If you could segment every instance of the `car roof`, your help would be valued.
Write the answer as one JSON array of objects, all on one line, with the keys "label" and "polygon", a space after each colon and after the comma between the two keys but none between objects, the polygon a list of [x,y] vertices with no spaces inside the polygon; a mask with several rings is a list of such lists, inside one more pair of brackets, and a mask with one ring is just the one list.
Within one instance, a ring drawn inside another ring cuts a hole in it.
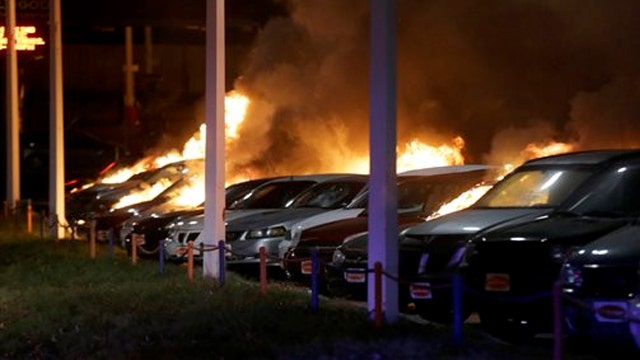
[{"label": "car roof", "polygon": [[640,156],[640,149],[603,149],[601,150],[591,150],[572,152],[548,156],[530,160],[524,163],[522,167],[545,165],[595,165],[613,162],[629,157]]},{"label": "car roof", "polygon": [[411,170],[398,173],[398,176],[430,176],[448,174],[455,173],[497,169],[499,166],[476,164],[472,164],[468,165],[454,165],[425,168]]}]

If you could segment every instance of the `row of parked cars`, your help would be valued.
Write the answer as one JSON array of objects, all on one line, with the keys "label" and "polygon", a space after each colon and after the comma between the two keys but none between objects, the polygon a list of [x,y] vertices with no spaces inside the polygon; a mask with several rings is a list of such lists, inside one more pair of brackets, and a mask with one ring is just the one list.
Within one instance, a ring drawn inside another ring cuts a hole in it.
[{"label": "row of parked cars", "polygon": [[[559,284],[563,291],[563,331],[568,336],[585,337],[605,343],[640,342],[640,226],[640,150],[594,150],[556,155],[528,161],[497,181],[497,167],[481,165],[448,166],[401,173],[397,175],[399,243],[398,288],[401,311],[413,312],[430,321],[447,322],[452,320],[452,278],[459,275],[464,289],[464,317],[476,312],[484,329],[494,335],[510,340],[521,340],[554,330],[552,289]],[[319,256],[321,289],[326,295],[365,300],[367,292],[367,242],[368,176],[355,174],[316,174],[253,180],[229,186],[226,190],[226,226],[227,266],[231,269],[257,266],[260,248],[266,248],[269,266],[280,271],[290,280],[307,286],[310,281],[312,252]],[[204,225],[204,205],[178,209],[160,206],[160,202],[121,221],[107,221],[112,210],[82,215],[93,220],[99,230],[117,234],[122,246],[130,248],[131,239],[136,238],[142,256],[155,254],[162,243],[166,258],[178,262],[185,260],[184,249],[190,240],[194,242],[197,258]],[[479,184],[490,189],[469,207],[438,217],[433,216],[441,205]],[[190,181],[187,175],[175,183]]]}]

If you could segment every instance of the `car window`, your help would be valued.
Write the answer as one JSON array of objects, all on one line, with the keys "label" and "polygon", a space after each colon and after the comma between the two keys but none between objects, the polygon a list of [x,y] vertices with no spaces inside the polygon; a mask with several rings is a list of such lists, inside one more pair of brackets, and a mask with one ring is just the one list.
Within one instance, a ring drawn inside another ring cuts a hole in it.
[{"label": "car window", "polygon": [[535,168],[533,169],[522,169],[511,174],[496,184],[482,197],[475,203],[473,207],[555,207],[559,205],[593,173],[585,169],[547,168]]},{"label": "car window", "polygon": [[284,208],[286,204],[298,195],[304,190],[316,183],[315,181],[304,180],[298,181],[293,180],[291,181],[286,181],[269,183],[259,186],[244,197],[236,201],[229,206],[229,209]]},{"label": "car window", "polygon": [[358,194],[366,183],[364,180],[361,182],[352,181],[334,182],[327,182],[318,184],[307,189],[294,199],[288,207],[294,208],[307,207],[312,207],[328,209],[333,209],[342,207],[348,204],[351,199]]},{"label": "car window", "polygon": [[579,214],[592,215],[632,215],[640,213],[640,165],[633,165],[631,166],[620,166],[604,173],[598,178],[594,180],[593,187],[569,207],[569,211]]},{"label": "car window", "polygon": [[[476,171],[478,172],[457,173],[427,176],[413,176],[405,178],[399,178],[397,191],[398,207],[398,213],[417,213],[430,214],[435,211],[443,204],[453,199],[460,194],[483,180],[485,173],[484,171]],[[368,204],[368,193],[364,192],[355,199],[347,208],[367,208]]]}]

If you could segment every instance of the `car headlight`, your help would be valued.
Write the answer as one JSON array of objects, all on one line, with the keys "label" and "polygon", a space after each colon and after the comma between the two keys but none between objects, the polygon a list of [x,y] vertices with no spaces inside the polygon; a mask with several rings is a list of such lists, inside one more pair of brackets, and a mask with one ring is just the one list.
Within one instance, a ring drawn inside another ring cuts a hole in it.
[{"label": "car headlight", "polygon": [[246,239],[254,239],[274,237],[282,237],[286,236],[287,232],[286,228],[283,226],[274,227],[266,228],[262,229],[252,230],[247,233]]},{"label": "car headlight", "polygon": [[565,263],[561,269],[560,276],[560,280],[563,286],[565,286],[577,288],[582,286],[584,281],[581,267],[567,263]]},{"label": "car headlight", "polygon": [[339,265],[343,264],[346,258],[345,254],[339,249],[335,249],[332,255],[332,263],[335,265]]}]

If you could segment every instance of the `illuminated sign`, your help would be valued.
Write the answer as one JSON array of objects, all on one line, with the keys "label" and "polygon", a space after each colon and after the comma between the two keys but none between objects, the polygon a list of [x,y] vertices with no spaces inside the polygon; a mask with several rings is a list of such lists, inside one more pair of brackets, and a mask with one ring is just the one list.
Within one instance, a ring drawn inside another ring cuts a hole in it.
[{"label": "illuminated sign", "polygon": [[[36,33],[36,26],[16,26],[15,28],[16,50],[35,50],[36,46],[45,44],[44,40],[41,37],[31,36]],[[6,49],[8,41],[5,32],[5,27],[0,25],[0,50]]]}]

